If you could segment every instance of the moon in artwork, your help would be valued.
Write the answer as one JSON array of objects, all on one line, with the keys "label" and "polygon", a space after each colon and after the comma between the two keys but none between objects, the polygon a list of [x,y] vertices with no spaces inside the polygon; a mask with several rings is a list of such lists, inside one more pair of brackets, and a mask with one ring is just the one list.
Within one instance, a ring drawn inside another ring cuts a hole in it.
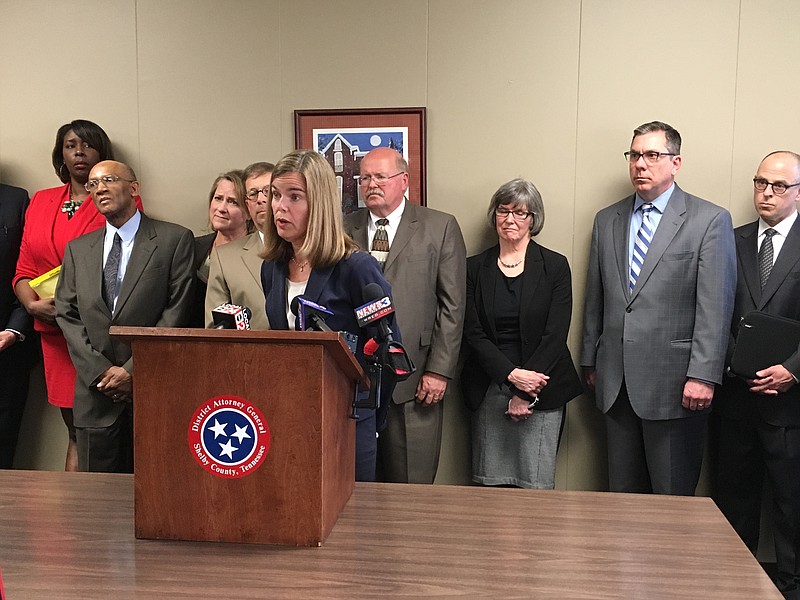
[{"label": "moon in artwork", "polygon": [[381,140],[382,141],[380,136],[376,134],[377,135],[372,135],[370,138],[370,142],[373,147],[377,147],[381,144]]}]

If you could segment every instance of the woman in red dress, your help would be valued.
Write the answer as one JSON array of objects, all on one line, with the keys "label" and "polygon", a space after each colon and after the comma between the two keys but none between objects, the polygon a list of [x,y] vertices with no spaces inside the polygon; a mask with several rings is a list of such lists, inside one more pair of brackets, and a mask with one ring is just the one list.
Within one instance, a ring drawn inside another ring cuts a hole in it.
[{"label": "woman in red dress", "polygon": [[[54,298],[41,298],[30,285],[31,280],[61,265],[66,244],[73,239],[103,226],[106,220],[97,210],[84,186],[92,167],[100,161],[114,159],[111,142],[102,128],[90,121],[76,120],[64,125],[58,130],[52,155],[52,161],[56,174],[65,185],[39,191],[34,196],[27,211],[20,254],[14,280],[15,293],[25,308],[34,318],[35,329],[40,333],[43,354],[45,375],[49,402],[61,409],[62,416],[69,431],[69,439],[65,470],[77,471],[77,457],[72,412],[74,397],[75,373],[64,338],[55,321]],[[137,197],[137,203],[141,210],[141,202]]]}]

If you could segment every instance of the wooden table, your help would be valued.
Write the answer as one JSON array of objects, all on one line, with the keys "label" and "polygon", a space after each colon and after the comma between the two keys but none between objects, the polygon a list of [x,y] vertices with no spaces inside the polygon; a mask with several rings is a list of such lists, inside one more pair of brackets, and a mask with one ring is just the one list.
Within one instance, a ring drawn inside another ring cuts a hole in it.
[{"label": "wooden table", "polygon": [[70,600],[148,598],[236,599],[287,598],[417,598],[435,596],[475,598],[692,599],[781,599],[780,595],[710,499],[597,493],[386,484],[356,484],[355,491],[323,548],[300,548],[214,543],[136,540],[133,534],[133,478],[127,475],[0,471],[0,564],[9,600],[44,599]]}]

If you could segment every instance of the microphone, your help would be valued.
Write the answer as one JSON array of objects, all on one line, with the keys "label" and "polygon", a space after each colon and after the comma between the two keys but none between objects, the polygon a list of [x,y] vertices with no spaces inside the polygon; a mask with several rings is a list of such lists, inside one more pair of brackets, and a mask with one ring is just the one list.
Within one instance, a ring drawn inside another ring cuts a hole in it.
[{"label": "microphone", "polygon": [[379,284],[373,282],[368,284],[363,288],[362,297],[365,303],[361,306],[355,309],[355,315],[357,319],[359,327],[365,327],[370,324],[375,323],[379,331],[379,341],[393,342],[393,334],[388,322],[388,316],[394,312],[392,301]]},{"label": "microphone", "polygon": [[363,351],[366,357],[373,357],[380,348],[380,344],[373,338],[371,338],[365,343]]},{"label": "microphone", "polygon": [[298,330],[303,331],[311,329],[324,332],[334,332],[326,323],[325,320],[326,316],[332,316],[333,312],[322,306],[300,295],[292,299],[290,306],[291,311],[297,318]]},{"label": "microphone", "polygon": [[[354,311],[359,327],[373,326],[378,328],[378,338],[370,338],[365,344],[363,350],[371,385],[368,398],[355,400],[353,405],[354,413],[356,408],[380,409],[382,405],[382,396],[385,392],[390,396],[396,382],[405,380],[417,370],[402,344],[394,340],[392,331],[389,324],[389,317],[394,311],[390,298],[378,283],[369,283],[363,288],[362,297],[365,303]],[[386,374],[387,387],[384,391],[384,370]]]},{"label": "microphone", "polygon": [[212,314],[214,325],[213,329],[223,329],[250,330],[250,320],[252,313],[248,307],[226,303],[217,307],[212,310]]},{"label": "microphone", "polygon": [[415,372],[416,368],[404,347],[393,338],[393,333],[389,325],[389,317],[394,311],[390,297],[386,295],[380,285],[374,282],[366,285],[363,289],[362,296],[366,304],[354,310],[360,327],[364,327],[370,324],[377,326],[379,333],[377,340],[371,339],[365,344],[364,353],[368,360],[382,369],[389,369],[391,375],[395,381],[403,381]]},{"label": "microphone", "polygon": [[[383,404],[382,396],[387,392],[391,399],[391,392],[397,382],[405,380],[415,372],[416,368],[403,346],[399,342],[389,341],[382,343],[371,337],[365,344],[363,350],[366,363],[366,370],[370,380],[369,394],[367,398],[359,398],[357,389],[353,404],[353,415],[357,408],[379,409]],[[386,375],[386,382],[391,386],[384,390],[384,371]]]},{"label": "microphone", "polygon": [[383,369],[388,369],[395,382],[403,381],[413,374],[416,368],[402,344],[394,341],[388,341],[383,344],[371,337],[364,346],[364,355],[368,362],[378,365]]}]

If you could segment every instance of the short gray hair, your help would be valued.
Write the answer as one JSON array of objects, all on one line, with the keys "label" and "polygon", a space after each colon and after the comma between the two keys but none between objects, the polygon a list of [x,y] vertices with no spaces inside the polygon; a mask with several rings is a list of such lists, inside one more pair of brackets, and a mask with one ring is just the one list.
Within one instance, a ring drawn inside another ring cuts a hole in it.
[{"label": "short gray hair", "polygon": [[491,198],[487,215],[490,226],[494,229],[496,225],[496,219],[495,210],[502,205],[510,205],[516,207],[522,207],[533,215],[531,219],[529,229],[533,237],[542,231],[545,219],[544,207],[541,194],[533,183],[521,178],[516,178],[501,185]]},{"label": "short gray hair", "polygon": [[668,151],[680,156],[682,140],[678,131],[670,125],[660,121],[653,121],[641,125],[633,131],[633,140],[638,136],[661,131],[664,132]]}]

